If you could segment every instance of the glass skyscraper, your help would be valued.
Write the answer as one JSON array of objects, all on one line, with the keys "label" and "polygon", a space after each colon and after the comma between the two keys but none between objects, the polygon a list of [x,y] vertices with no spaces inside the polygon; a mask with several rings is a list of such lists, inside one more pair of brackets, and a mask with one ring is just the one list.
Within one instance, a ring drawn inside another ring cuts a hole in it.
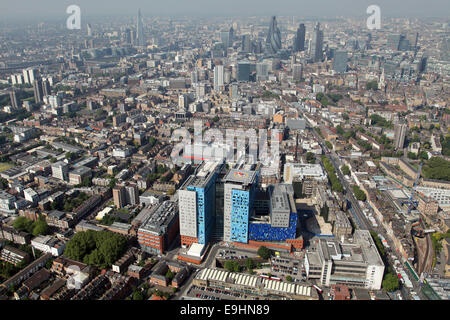
[{"label": "glass skyscraper", "polygon": [[272,55],[278,53],[282,46],[281,45],[281,33],[277,25],[276,16],[272,16],[270,24],[268,34],[266,40],[266,44],[265,48],[266,54]]},{"label": "glass skyscraper", "polygon": [[306,29],[304,24],[300,24],[299,29],[298,27],[297,32],[294,44],[294,52],[298,52],[306,50],[305,49],[305,37]]},{"label": "glass skyscraper", "polygon": [[345,51],[335,51],[334,54],[333,66],[333,70],[338,73],[345,73],[347,70],[347,52]]},{"label": "glass skyscraper", "polygon": [[138,13],[136,27],[136,45],[139,46],[144,46],[145,44],[145,36],[143,32],[143,25],[142,21],[141,12],[139,8]]},{"label": "glass skyscraper", "polygon": [[320,23],[317,23],[315,27],[312,39],[311,46],[311,57],[314,63],[315,62],[321,62],[323,59],[323,32],[320,28]]}]

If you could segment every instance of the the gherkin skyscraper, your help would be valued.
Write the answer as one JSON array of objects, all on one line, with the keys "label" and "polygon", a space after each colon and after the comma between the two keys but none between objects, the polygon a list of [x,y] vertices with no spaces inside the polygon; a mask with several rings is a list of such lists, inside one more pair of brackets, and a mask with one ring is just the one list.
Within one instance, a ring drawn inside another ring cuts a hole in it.
[{"label": "the gherkin skyscraper", "polygon": [[266,54],[276,54],[281,48],[281,33],[277,25],[276,17],[274,15],[271,19],[270,25],[266,41],[265,50]]}]

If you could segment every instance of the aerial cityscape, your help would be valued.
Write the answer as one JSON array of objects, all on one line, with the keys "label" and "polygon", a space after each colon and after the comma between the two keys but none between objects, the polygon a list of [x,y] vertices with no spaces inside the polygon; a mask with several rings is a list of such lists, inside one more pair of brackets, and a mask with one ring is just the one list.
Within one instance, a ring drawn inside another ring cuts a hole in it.
[{"label": "aerial cityscape", "polygon": [[[159,6],[143,1],[130,1],[125,12],[90,12],[82,5],[63,2],[49,10],[49,18],[30,12],[13,19],[20,7],[7,0],[11,15],[0,22],[0,300],[182,300],[186,303],[202,300],[268,301],[276,300],[450,300],[450,4],[443,6],[440,15],[410,17],[384,11],[383,2],[359,6],[346,17],[329,6],[326,14],[303,14],[300,6],[282,12],[262,1],[259,9],[269,13],[248,13],[255,0],[242,1],[242,11],[228,7],[221,12],[192,14],[187,2],[168,0],[175,13],[158,14]],[[270,309],[256,307],[245,311],[263,314]],[[203,311],[186,309],[180,314],[195,314]]]}]

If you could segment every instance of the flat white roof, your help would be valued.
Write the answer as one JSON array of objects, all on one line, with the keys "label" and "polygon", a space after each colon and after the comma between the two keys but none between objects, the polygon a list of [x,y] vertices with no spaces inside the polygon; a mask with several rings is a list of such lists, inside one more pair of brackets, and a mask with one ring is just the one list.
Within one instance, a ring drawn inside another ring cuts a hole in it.
[{"label": "flat white roof", "polygon": [[193,243],[189,249],[187,253],[187,255],[198,257],[202,257],[200,256],[204,253],[203,252],[205,245],[197,243]]}]

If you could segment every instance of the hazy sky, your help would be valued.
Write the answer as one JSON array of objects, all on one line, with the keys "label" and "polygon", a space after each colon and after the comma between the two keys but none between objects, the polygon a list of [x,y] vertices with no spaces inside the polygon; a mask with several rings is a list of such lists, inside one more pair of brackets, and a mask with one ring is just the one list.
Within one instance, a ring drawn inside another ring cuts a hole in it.
[{"label": "hazy sky", "polygon": [[305,16],[311,17],[358,16],[366,15],[366,9],[368,5],[375,4],[380,6],[382,16],[419,17],[440,17],[445,18],[450,16],[450,0],[444,0],[162,0],[32,0],[0,0],[0,19],[23,19],[31,17],[42,18],[48,17],[65,19],[67,6],[73,4],[80,6],[82,14],[87,16],[123,14],[128,15],[134,15],[140,7],[144,16],[169,15],[185,15],[246,16],[253,15],[257,16],[280,15]]}]

